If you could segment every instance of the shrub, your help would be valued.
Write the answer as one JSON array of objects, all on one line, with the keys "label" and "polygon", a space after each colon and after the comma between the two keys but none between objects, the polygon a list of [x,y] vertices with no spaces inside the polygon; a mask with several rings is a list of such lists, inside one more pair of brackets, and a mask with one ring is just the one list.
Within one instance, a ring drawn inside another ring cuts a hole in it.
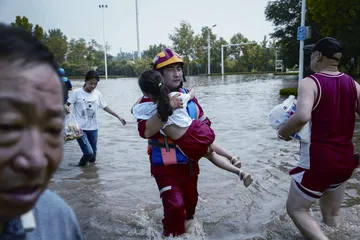
[{"label": "shrub", "polygon": [[282,88],[284,89],[280,89],[280,96],[285,97],[287,97],[291,95],[297,96],[298,90],[297,88]]}]

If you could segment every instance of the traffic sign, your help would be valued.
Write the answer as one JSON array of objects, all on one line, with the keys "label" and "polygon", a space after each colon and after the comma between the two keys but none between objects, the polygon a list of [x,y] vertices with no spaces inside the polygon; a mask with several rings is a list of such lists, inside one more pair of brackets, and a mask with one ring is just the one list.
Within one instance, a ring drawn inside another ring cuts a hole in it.
[{"label": "traffic sign", "polygon": [[302,41],[304,41],[306,38],[306,27],[304,26],[300,26],[299,28],[298,26],[297,33],[297,40]]}]

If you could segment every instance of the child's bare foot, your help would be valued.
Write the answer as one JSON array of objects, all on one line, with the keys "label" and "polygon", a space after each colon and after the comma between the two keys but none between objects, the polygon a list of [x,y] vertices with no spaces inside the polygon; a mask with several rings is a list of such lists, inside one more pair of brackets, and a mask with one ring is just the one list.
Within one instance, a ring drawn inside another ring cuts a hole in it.
[{"label": "child's bare foot", "polygon": [[232,164],[233,165],[238,168],[241,168],[241,162],[239,157],[233,157],[230,161]]},{"label": "child's bare foot", "polygon": [[242,180],[244,184],[245,187],[247,188],[253,181],[253,179],[252,179],[250,174],[245,172],[241,170],[240,169],[239,176],[240,176],[240,180]]}]

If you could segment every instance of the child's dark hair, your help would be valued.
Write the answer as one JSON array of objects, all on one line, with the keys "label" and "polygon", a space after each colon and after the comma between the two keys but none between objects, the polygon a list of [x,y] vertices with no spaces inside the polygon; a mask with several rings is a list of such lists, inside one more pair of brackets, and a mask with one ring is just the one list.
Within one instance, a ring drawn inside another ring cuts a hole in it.
[{"label": "child's dark hair", "polygon": [[98,72],[94,70],[91,70],[87,72],[85,76],[85,82],[90,80],[95,79],[98,81],[100,81],[100,78]]},{"label": "child's dark hair", "polygon": [[[85,82],[86,82],[93,79],[97,80],[98,82],[100,81],[100,77],[97,71],[93,70],[91,70],[87,72],[85,76]],[[85,84],[84,85],[85,87]]]},{"label": "child's dark hair", "polygon": [[140,88],[143,93],[147,94],[151,94],[153,101],[157,103],[157,110],[160,117],[163,122],[167,121],[169,116],[173,114],[173,110],[170,104],[170,99],[168,95],[168,90],[164,84],[162,76],[158,71],[154,70],[149,70],[144,72],[140,75],[138,83]]}]

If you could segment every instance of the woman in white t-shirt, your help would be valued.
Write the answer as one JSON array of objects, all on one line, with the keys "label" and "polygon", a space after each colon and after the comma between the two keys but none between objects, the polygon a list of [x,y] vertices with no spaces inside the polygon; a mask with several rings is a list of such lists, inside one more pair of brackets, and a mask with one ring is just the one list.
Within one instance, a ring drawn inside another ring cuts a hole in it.
[{"label": "woman in white t-shirt", "polygon": [[85,77],[85,83],[83,87],[75,90],[70,95],[67,101],[67,112],[69,112],[69,106],[73,103],[73,114],[75,118],[78,122],[80,126],[84,133],[82,137],[77,140],[82,151],[83,155],[78,164],[80,166],[84,166],[88,163],[95,163],[96,159],[97,147],[98,129],[97,114],[97,110],[100,108],[119,119],[123,125],[126,125],[126,121],[109,108],[102,95],[99,91],[95,89],[100,79],[98,73],[92,70],[88,71]]}]

